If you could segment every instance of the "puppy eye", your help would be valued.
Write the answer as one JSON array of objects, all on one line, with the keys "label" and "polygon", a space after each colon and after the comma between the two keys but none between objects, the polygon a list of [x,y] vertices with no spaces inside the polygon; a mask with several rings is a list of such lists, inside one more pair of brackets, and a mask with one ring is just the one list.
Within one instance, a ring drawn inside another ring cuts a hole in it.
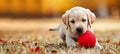
[{"label": "puppy eye", "polygon": [[86,20],[87,19],[82,19],[82,22],[85,22]]},{"label": "puppy eye", "polygon": [[69,22],[74,23],[76,22],[73,20]]}]

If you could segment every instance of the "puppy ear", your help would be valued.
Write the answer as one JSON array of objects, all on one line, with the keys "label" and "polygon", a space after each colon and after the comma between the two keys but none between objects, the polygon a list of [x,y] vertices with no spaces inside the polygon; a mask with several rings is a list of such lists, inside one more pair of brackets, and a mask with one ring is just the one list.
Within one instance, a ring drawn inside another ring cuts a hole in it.
[{"label": "puppy ear", "polygon": [[63,13],[62,20],[63,22],[67,27],[68,30],[69,22],[69,11],[65,11],[67,12],[64,14]]},{"label": "puppy ear", "polygon": [[92,23],[93,25],[94,20],[95,22],[96,17],[94,13],[93,13],[88,9],[87,8],[87,12],[88,22],[88,26],[92,27],[91,26]]}]

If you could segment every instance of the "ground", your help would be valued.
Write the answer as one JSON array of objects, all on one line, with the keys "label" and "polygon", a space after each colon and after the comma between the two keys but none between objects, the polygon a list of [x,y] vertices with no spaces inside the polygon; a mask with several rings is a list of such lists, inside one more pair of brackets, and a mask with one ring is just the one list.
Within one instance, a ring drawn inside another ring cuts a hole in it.
[{"label": "ground", "polygon": [[59,36],[58,36],[56,31],[48,31],[49,28],[52,28],[58,25],[61,20],[60,18],[43,18],[37,19],[39,18],[31,19],[25,18],[20,19],[14,18],[1,18],[0,21],[0,54],[120,54],[120,19],[107,19],[109,18],[101,19],[101,18],[96,20],[93,25],[92,25],[95,32],[95,34],[101,46],[102,45],[104,48],[105,49],[97,50],[93,48],[90,48],[86,49],[77,45],[77,47],[71,47],[69,48],[67,47],[63,44],[61,44],[62,42]]}]

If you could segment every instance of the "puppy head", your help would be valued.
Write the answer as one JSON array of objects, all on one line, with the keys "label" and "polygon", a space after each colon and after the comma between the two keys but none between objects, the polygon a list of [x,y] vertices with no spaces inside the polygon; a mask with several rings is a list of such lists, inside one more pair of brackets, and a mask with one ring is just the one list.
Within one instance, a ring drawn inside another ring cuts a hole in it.
[{"label": "puppy head", "polygon": [[72,33],[76,35],[85,33],[88,28],[89,25],[91,27],[92,22],[93,23],[95,16],[90,10],[83,8],[79,7],[75,7],[67,11],[66,12],[62,17],[63,23],[68,27],[65,29],[69,29],[71,32]]}]

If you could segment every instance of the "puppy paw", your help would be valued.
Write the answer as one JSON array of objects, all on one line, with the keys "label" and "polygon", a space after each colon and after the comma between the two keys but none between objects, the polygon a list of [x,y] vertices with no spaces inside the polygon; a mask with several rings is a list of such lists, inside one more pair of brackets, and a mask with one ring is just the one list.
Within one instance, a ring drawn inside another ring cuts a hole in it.
[{"label": "puppy paw", "polygon": [[105,48],[104,47],[99,45],[99,46],[94,47],[98,50],[101,49]]},{"label": "puppy paw", "polygon": [[75,47],[76,46],[76,42],[74,41],[70,41],[66,43],[67,47]]}]

